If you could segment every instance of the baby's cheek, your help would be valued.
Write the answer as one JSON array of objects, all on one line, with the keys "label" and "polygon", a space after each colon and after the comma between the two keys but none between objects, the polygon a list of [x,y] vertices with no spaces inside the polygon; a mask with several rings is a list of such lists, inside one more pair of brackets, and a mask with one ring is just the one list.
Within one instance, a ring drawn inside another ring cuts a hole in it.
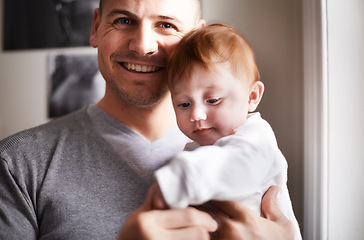
[{"label": "baby's cheek", "polygon": [[179,128],[182,132],[184,134],[188,137],[191,138],[191,136],[190,136],[192,131],[194,130],[192,129],[191,128],[191,124],[187,122],[187,123],[184,121],[177,121],[178,126]]},{"label": "baby's cheek", "polygon": [[226,118],[219,122],[218,125],[218,129],[217,127],[220,137],[223,137],[232,134],[238,126],[236,121],[230,117],[226,117]]}]

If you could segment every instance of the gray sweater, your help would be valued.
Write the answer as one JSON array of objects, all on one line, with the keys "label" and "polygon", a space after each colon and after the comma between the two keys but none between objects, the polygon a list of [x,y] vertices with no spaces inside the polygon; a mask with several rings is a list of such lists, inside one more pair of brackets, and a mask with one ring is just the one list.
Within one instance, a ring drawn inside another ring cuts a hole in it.
[{"label": "gray sweater", "polygon": [[153,172],[160,167],[174,155],[183,149],[186,139],[176,128],[163,138],[150,142],[138,133],[119,122],[95,106],[91,106],[75,113],[29,130],[24,131],[0,141],[0,239],[115,239],[124,221],[129,214],[143,203],[147,191],[153,180]]}]

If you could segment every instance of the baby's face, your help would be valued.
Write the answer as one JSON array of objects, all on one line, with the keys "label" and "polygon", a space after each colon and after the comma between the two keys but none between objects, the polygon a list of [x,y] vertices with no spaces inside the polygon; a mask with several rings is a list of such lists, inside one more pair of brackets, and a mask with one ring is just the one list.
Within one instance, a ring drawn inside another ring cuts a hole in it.
[{"label": "baby's face", "polygon": [[210,145],[216,142],[220,138],[232,134],[247,119],[250,88],[248,82],[236,78],[232,73],[228,62],[217,63],[213,69],[205,69],[202,65],[198,64],[194,65],[189,76],[182,76],[172,90],[172,99],[177,119],[178,126],[184,134],[201,145]]}]

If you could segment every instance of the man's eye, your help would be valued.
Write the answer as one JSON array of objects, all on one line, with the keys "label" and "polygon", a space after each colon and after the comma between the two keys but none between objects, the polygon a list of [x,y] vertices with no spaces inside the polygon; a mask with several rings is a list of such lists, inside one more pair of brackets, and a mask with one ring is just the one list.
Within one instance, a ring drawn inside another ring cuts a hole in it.
[{"label": "man's eye", "polygon": [[188,108],[190,105],[190,103],[180,103],[182,104],[178,104],[178,107],[184,108]]},{"label": "man's eye", "polygon": [[117,24],[120,24],[127,25],[131,23],[130,19],[125,17],[121,17],[123,18],[119,18],[115,20],[116,25]]},{"label": "man's eye", "polygon": [[173,26],[171,24],[167,23],[163,23],[160,25],[164,28],[170,28]]},{"label": "man's eye", "polygon": [[212,99],[207,99],[206,101],[208,104],[215,105],[219,104],[221,102],[221,98],[210,98]]},{"label": "man's eye", "polygon": [[161,23],[161,27],[167,29],[172,29],[170,28],[175,29],[177,28],[172,24],[166,22],[162,22],[164,23]]}]

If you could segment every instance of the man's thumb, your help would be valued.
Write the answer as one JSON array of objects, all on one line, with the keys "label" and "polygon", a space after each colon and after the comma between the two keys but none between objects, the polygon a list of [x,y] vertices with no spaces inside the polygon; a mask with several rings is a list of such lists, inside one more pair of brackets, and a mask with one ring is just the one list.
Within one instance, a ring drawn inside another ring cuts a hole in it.
[{"label": "man's thumb", "polygon": [[279,188],[276,186],[271,186],[264,195],[261,202],[261,210],[263,215],[269,220],[275,221],[276,219],[281,217],[283,213],[280,210],[277,204],[277,200],[276,202],[278,191],[279,193]]}]

